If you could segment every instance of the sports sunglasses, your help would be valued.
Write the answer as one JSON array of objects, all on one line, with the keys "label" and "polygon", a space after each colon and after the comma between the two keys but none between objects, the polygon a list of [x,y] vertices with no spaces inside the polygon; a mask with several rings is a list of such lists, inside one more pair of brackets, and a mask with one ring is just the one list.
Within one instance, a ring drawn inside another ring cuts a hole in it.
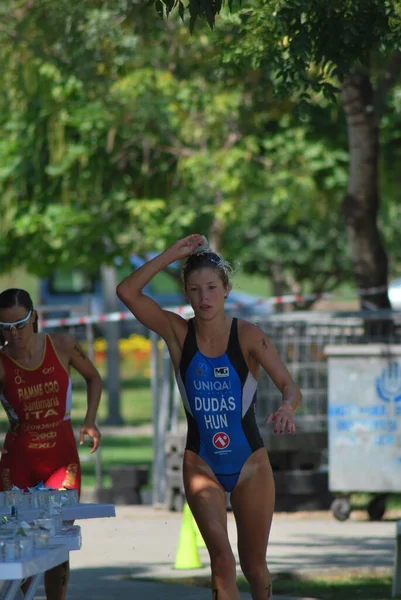
[{"label": "sports sunglasses", "polygon": [[27,324],[31,316],[33,311],[32,312],[32,308],[24,318],[14,322],[0,322],[0,329],[3,331],[10,331],[13,329],[20,329],[24,328]]}]

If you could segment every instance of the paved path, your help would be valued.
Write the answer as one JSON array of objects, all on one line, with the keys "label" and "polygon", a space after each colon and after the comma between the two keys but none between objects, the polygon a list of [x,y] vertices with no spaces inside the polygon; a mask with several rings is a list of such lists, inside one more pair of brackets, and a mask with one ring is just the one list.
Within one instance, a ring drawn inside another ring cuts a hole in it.
[{"label": "paved path", "polygon": [[[138,581],[138,579],[166,578],[173,581],[178,577],[209,574],[209,560],[205,549],[200,549],[200,556],[205,568],[189,571],[177,571],[173,569],[181,523],[181,514],[153,508],[148,506],[117,506],[117,518],[80,521],[83,539],[82,551],[71,553],[72,573],[68,600],[117,600],[125,598],[153,600],[210,600],[210,593],[207,589],[185,587],[180,585]],[[334,568],[347,569],[364,569],[393,566],[395,522],[386,521],[374,523],[352,519],[341,524],[327,513],[323,513],[323,517],[315,514],[311,516],[277,514],[274,519],[268,553],[268,564],[273,574],[285,571],[302,572],[314,570],[323,571]],[[235,551],[236,535],[233,517],[229,514],[229,534]],[[275,596],[275,600],[292,600],[281,596]],[[241,598],[250,600],[250,595],[244,594]],[[37,598],[44,599],[43,592]]]}]

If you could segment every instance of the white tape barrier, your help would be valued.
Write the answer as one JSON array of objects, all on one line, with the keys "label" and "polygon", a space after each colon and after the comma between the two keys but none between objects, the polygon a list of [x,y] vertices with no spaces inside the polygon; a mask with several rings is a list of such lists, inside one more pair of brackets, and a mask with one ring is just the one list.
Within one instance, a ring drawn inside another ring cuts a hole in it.
[{"label": "white tape barrier", "polygon": [[[132,313],[128,312],[116,312],[104,314],[93,315],[89,315],[78,317],[71,317],[55,319],[41,320],[41,328],[48,328],[111,322],[115,322],[127,320],[136,320],[136,318]],[[294,295],[279,296],[271,298],[258,298],[252,303],[245,304],[240,302],[231,304],[230,307],[240,309],[244,307],[250,308],[251,307],[278,305],[303,302],[313,300],[317,300],[322,298],[331,297],[332,294],[316,294]],[[190,305],[175,307],[167,307],[166,309],[172,312],[185,316],[189,316],[193,315],[193,310]]]},{"label": "white tape barrier", "polygon": [[359,296],[365,296],[374,295],[386,292],[388,288],[386,285],[381,285],[383,286],[374,287],[363,289],[360,288],[356,290]]}]

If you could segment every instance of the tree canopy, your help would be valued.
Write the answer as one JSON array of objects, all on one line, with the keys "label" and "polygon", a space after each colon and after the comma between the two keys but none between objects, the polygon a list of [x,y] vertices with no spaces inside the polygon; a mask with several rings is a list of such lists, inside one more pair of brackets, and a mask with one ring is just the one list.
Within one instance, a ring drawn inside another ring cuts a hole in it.
[{"label": "tree canopy", "polygon": [[[230,15],[223,11],[218,26],[211,34],[199,21],[192,36],[170,3],[168,21],[155,18],[154,7],[123,0],[114,2],[65,0],[56,3],[9,0],[0,5],[0,59],[3,75],[0,85],[0,193],[1,219],[0,256],[3,271],[24,263],[31,271],[45,276],[55,268],[77,266],[94,271],[114,257],[162,249],[175,238],[195,230],[207,233],[226,257],[250,271],[278,277],[286,289],[293,284],[315,290],[331,289],[352,274],[352,264],[340,213],[348,177],[347,129],[338,94],[339,71],[331,65],[330,53],[319,61],[319,44],[311,40],[322,24],[322,2],[255,2]],[[380,218],[385,238],[396,260],[400,256],[396,232],[399,221],[398,188],[395,183],[397,143],[401,129],[399,87],[392,85],[386,92],[387,108],[382,114],[383,148],[381,168],[386,196]],[[394,23],[383,43],[388,47],[397,33],[397,14],[390,13]],[[350,29],[355,17],[351,3],[337,2],[339,21],[344,4],[349,4]],[[222,7],[210,4],[207,15],[218,14]],[[305,24],[305,32],[290,36],[289,23],[295,31]],[[388,64],[384,47],[378,66]],[[302,4],[306,22],[298,19]],[[352,39],[347,52],[357,52]],[[371,32],[375,45],[380,36]]]}]

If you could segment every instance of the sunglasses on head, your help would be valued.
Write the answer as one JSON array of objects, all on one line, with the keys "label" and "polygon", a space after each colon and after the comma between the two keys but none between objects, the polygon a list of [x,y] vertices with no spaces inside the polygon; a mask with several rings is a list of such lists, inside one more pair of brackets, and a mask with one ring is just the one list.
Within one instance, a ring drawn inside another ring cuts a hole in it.
[{"label": "sunglasses on head", "polygon": [[0,329],[3,331],[10,331],[13,329],[21,329],[27,325],[32,314],[32,308],[24,318],[14,322],[0,322]]}]

